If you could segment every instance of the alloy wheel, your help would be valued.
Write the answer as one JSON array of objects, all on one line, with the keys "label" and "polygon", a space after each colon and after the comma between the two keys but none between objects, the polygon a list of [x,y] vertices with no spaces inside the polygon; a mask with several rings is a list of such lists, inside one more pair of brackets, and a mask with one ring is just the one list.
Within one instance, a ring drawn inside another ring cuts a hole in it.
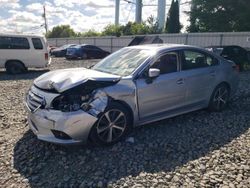
[{"label": "alloy wheel", "polygon": [[227,88],[228,87],[219,87],[215,93],[214,95],[213,102],[214,105],[217,110],[220,110],[224,108],[227,104],[228,100],[229,92]]},{"label": "alloy wheel", "polygon": [[98,138],[104,142],[109,143],[113,142],[119,139],[123,134],[126,128],[127,122],[127,120],[125,114],[121,111],[117,109],[111,109],[104,113],[100,118],[96,128]]}]

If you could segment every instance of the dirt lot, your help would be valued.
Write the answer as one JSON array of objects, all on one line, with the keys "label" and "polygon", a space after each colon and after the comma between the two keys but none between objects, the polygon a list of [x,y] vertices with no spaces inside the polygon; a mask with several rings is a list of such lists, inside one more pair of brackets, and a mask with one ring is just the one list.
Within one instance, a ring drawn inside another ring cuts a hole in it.
[{"label": "dirt lot", "polygon": [[[250,72],[240,73],[240,88],[227,109],[220,113],[210,113],[205,110],[198,111],[161,121],[135,129],[130,136],[135,138],[135,143],[124,142],[105,148],[85,146],[64,147],[38,141],[28,128],[23,102],[25,93],[34,79],[48,70],[34,70],[26,74],[16,76],[6,75],[5,71],[0,69],[0,187],[110,187],[225,187],[250,187]],[[92,64],[96,61],[66,61],[62,59],[54,59],[49,70],[61,68],[87,66]]]}]

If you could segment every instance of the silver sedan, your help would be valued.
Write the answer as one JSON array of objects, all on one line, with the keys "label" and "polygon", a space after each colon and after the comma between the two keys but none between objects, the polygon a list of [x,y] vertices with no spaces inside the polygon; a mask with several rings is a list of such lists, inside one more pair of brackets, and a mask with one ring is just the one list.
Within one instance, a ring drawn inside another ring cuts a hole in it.
[{"label": "silver sedan", "polygon": [[113,144],[122,139],[131,131],[133,127],[196,110],[206,108],[212,111],[221,111],[226,107],[231,96],[235,93],[238,83],[238,72],[234,63],[226,60],[212,53],[200,48],[191,46],[179,45],[160,44],[158,45],[148,45],[129,47],[124,48],[112,54],[101,61],[90,69],[80,68],[57,70],[46,73],[36,79],[27,94],[26,99],[26,106],[28,110],[28,119],[30,127],[40,140],[61,144],[66,144],[81,143],[90,140],[98,144],[105,145]]}]

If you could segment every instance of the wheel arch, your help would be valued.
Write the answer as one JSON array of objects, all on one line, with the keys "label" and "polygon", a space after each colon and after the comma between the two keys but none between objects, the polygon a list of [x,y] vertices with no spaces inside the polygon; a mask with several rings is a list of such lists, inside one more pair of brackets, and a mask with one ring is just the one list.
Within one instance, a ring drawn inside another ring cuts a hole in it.
[{"label": "wheel arch", "polygon": [[133,111],[129,105],[124,101],[120,100],[112,100],[111,102],[117,103],[118,104],[126,108],[127,109],[129,114],[131,118],[131,123],[133,126],[134,122],[134,116]]},{"label": "wheel arch", "polygon": [[21,64],[22,64],[22,66],[26,68],[25,64],[20,60],[14,59],[10,59],[6,61],[5,64],[5,68],[7,68],[7,65],[12,62],[17,62]]}]

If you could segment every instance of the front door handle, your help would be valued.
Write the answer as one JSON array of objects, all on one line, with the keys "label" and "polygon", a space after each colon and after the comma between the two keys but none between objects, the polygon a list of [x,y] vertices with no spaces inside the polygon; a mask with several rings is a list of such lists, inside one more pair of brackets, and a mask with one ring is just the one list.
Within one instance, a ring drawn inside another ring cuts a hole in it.
[{"label": "front door handle", "polygon": [[175,83],[179,84],[183,84],[184,83],[184,79],[180,78],[182,79],[177,80],[177,82]]}]

